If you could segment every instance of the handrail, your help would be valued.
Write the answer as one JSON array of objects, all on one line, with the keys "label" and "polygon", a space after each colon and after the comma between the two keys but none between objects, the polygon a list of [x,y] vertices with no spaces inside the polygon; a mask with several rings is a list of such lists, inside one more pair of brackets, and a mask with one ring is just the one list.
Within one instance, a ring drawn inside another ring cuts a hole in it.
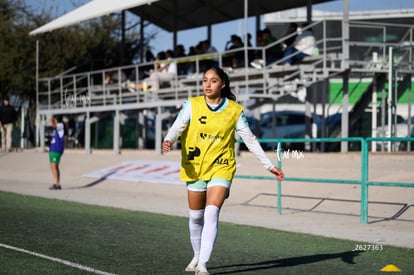
[{"label": "handrail", "polygon": [[[369,181],[368,175],[369,153],[369,143],[375,141],[388,141],[392,142],[401,141],[410,141],[414,142],[414,137],[408,138],[374,138],[351,137],[347,138],[315,138],[311,139],[307,138],[268,139],[258,139],[259,143],[273,142],[278,144],[277,149],[278,162],[277,166],[282,169],[281,144],[284,142],[292,143],[313,142],[339,142],[343,141],[354,142],[361,142],[361,163],[360,180],[336,179],[308,178],[302,177],[285,177],[284,181],[319,183],[350,184],[356,184],[361,186],[360,215],[360,222],[364,224],[368,224],[368,186],[406,187],[414,188],[414,183],[390,182]],[[236,173],[235,178],[245,179],[274,180],[274,176],[237,175]],[[281,216],[281,182],[278,180],[277,205],[277,213]],[[244,142],[241,140],[237,140],[237,142]]]}]

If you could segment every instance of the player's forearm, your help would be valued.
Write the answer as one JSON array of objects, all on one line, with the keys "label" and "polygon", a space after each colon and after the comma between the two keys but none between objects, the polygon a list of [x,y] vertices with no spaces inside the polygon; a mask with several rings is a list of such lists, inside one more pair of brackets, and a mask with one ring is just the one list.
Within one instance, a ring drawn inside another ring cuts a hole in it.
[{"label": "player's forearm", "polygon": [[243,139],[243,140],[250,152],[252,152],[263,166],[268,170],[270,171],[275,167],[269,158],[268,158],[260,144],[257,140],[255,135],[252,133],[248,127],[245,128],[238,131],[239,136]]}]

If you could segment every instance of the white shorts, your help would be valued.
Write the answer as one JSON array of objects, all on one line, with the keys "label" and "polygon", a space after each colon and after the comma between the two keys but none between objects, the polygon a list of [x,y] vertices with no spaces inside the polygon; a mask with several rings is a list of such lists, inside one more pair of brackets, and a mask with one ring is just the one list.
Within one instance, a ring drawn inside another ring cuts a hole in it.
[{"label": "white shorts", "polygon": [[222,186],[228,189],[230,189],[231,183],[230,181],[222,178],[213,178],[209,181],[206,181],[200,180],[189,182],[186,183],[187,187],[188,190],[196,192],[204,192],[209,188],[213,186]]}]

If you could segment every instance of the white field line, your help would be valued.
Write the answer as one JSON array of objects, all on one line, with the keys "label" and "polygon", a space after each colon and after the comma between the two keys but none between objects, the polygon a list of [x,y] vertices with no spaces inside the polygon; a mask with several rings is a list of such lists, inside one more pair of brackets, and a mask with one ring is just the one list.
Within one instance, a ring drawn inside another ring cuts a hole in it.
[{"label": "white field line", "polygon": [[41,258],[45,259],[62,264],[75,268],[97,274],[108,275],[115,275],[114,273],[110,273],[102,271],[76,263],[61,259],[34,252],[24,249],[0,243],[0,247],[1,247],[19,252],[24,253]]}]

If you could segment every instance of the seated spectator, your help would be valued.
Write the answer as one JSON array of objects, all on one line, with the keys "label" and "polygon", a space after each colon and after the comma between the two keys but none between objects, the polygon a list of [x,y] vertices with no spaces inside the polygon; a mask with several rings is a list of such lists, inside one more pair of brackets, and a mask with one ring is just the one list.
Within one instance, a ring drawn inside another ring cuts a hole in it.
[{"label": "seated spectator", "polygon": [[[187,62],[179,61],[177,65],[177,71],[178,75],[186,75],[188,70],[188,64]],[[186,56],[184,46],[181,44],[180,44],[176,46],[174,52],[176,58],[181,58]]]},{"label": "seated spectator", "polygon": [[[280,64],[284,65],[287,64],[291,65],[296,64],[302,61],[306,57],[314,55],[316,47],[316,42],[314,34],[311,28],[301,31],[300,29],[296,38],[292,45],[284,51],[283,60]],[[303,26],[306,27],[306,25]]]},{"label": "seated spectator", "polygon": [[[266,50],[266,64],[269,64],[274,62],[279,59],[283,56],[283,49],[281,44],[276,44]],[[277,38],[273,36],[270,30],[270,29],[267,28],[263,30],[262,38],[263,40],[263,46],[265,47],[277,41]]]},{"label": "seated spectator", "polygon": [[[153,65],[151,64],[148,64],[141,66],[139,70],[139,79],[146,78],[144,77],[148,76],[153,69]],[[145,53],[145,63],[151,63],[155,61],[155,57],[151,50],[147,49]]]},{"label": "seated spectator", "polygon": [[[115,84],[126,81],[127,77],[125,72],[123,71],[116,70],[114,71],[110,71],[105,73],[104,82],[105,85]],[[121,79],[119,80],[119,75]],[[120,72],[120,76],[119,74]]]},{"label": "seated spectator", "polygon": [[[187,65],[187,74],[193,74],[196,70],[195,66],[195,62],[188,62]],[[188,56],[192,56],[197,55],[197,51],[195,46],[191,46],[189,49],[189,51],[187,55]]]},{"label": "seated spectator", "polygon": [[104,84],[107,85],[112,84],[112,74],[108,72],[106,72],[105,75],[104,80]]},{"label": "seated spectator", "polygon": [[[176,77],[177,73],[177,66],[176,62],[172,61],[170,55],[167,59],[167,53],[163,51],[157,54],[156,63],[155,61],[154,69],[146,79],[140,83],[136,84],[128,80],[127,85],[128,89],[132,92],[138,89],[145,91],[154,91],[159,89],[162,82],[167,82],[172,80]],[[173,53],[169,50],[169,54]]]},{"label": "seated spectator", "polygon": [[[244,51],[240,50],[239,51],[226,54],[224,58],[223,59],[224,66],[227,67],[236,68],[244,66]],[[241,38],[237,35],[233,34],[229,42],[227,42],[226,49],[226,51],[231,50],[239,49],[244,47],[244,45]]]},{"label": "seated spectator", "polygon": [[285,33],[284,37],[291,35],[293,36],[291,36],[284,41],[285,47],[288,48],[292,46],[295,41],[297,36],[296,31],[297,33],[298,25],[295,23],[290,23],[286,33]]},{"label": "seated spectator", "polygon": [[117,68],[113,69],[112,68],[120,66],[118,59],[112,56],[110,56],[105,62],[105,66],[106,68],[110,68],[113,70],[107,71],[105,72],[104,81],[103,81],[105,85],[114,84],[126,81],[127,77],[126,73],[122,70],[118,70]]},{"label": "seated spectator", "polygon": [[[200,54],[211,54],[218,53],[218,50],[213,46],[212,46],[210,41],[208,40],[202,40],[204,41],[200,41],[199,45],[197,48],[199,52],[197,53]],[[202,72],[209,68],[213,66],[218,66],[219,61],[217,57],[209,57],[200,61],[200,72]]]},{"label": "seated spectator", "polygon": [[[250,64],[255,58],[256,54],[256,50],[250,49],[248,51],[248,64]],[[252,46],[253,48],[252,42],[251,44],[252,35],[249,33],[247,33],[247,47],[251,48]],[[243,59],[244,61],[244,58]]]},{"label": "seated spectator", "polygon": [[247,45],[248,47],[252,47],[252,45],[251,41],[252,35],[249,33],[247,33]]},{"label": "seated spectator", "polygon": [[[250,65],[255,68],[259,69],[262,68],[264,63],[262,51],[261,50],[257,50],[254,52],[254,56],[253,61],[250,62]],[[256,47],[263,47],[263,32],[262,30],[258,30],[256,33]]]},{"label": "seated spectator", "polygon": [[[276,44],[265,50],[265,55],[266,59],[265,62],[262,58],[262,54],[263,53],[259,52],[260,58],[256,59],[250,63],[253,67],[258,68],[262,68],[264,64],[268,65],[276,61],[282,57],[283,55],[283,49],[281,44]],[[277,38],[273,36],[269,28],[265,28],[265,29],[261,31],[258,35],[257,39],[260,39],[260,45],[256,45],[261,47],[265,47],[274,43],[278,40]]]}]

